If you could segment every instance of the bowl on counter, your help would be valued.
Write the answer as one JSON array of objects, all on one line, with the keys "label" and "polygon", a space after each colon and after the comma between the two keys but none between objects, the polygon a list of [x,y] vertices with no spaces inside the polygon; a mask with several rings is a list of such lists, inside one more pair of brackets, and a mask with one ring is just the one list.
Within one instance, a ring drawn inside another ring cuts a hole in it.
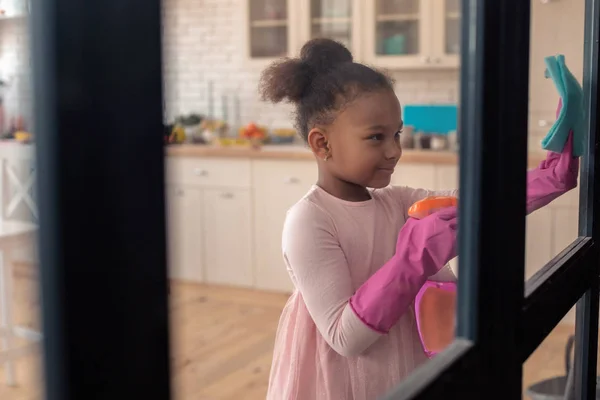
[{"label": "bowl on counter", "polygon": [[443,135],[431,135],[431,140],[430,145],[430,149],[439,151],[448,149],[448,140],[447,136]]},{"label": "bowl on counter", "polygon": [[268,144],[291,144],[295,142],[296,136],[296,132],[294,129],[286,128],[277,128],[279,129],[274,129],[270,132],[269,137]]},{"label": "bowl on counter", "polygon": [[295,138],[293,137],[270,136],[269,139],[268,143],[271,144],[291,144],[295,142]]}]

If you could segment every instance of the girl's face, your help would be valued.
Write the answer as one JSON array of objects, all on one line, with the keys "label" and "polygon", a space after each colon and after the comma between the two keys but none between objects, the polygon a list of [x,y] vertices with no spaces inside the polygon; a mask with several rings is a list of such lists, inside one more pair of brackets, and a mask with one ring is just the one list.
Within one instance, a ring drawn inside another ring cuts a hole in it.
[{"label": "girl's face", "polygon": [[324,143],[327,147],[329,156],[327,161],[320,161],[320,168],[340,181],[359,187],[382,188],[389,185],[393,171],[402,154],[399,138],[403,125],[400,104],[394,92],[388,89],[362,95],[347,105],[337,116],[334,122],[322,131]]}]

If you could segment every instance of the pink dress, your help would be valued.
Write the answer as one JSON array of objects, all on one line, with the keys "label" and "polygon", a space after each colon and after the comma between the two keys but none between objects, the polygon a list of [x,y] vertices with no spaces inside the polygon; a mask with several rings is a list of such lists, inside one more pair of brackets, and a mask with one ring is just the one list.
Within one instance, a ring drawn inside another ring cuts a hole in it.
[{"label": "pink dress", "polygon": [[[282,313],[276,337],[267,400],[373,400],[389,392],[417,367],[428,359],[420,343],[413,307],[408,311],[386,335],[375,332],[362,323],[348,305],[348,301],[358,287],[363,283],[394,254],[397,236],[407,217],[407,210],[414,202],[431,195],[457,195],[456,191],[431,191],[393,186],[371,191],[372,199],[362,202],[349,202],[337,198],[314,185],[311,190],[289,210],[284,226],[282,243],[285,262],[296,289],[288,301]],[[451,270],[443,270],[435,276],[446,275],[447,280],[454,280]]]}]

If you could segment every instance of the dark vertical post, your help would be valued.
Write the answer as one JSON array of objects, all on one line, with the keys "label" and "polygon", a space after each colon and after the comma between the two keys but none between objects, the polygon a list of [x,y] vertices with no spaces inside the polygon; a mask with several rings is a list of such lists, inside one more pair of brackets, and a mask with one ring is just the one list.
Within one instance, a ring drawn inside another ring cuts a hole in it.
[{"label": "dark vertical post", "polygon": [[[600,54],[598,49],[600,17],[600,0],[586,0],[585,13],[584,56],[584,75],[583,84],[587,121],[587,129],[589,133],[588,144],[581,166],[581,189],[579,213],[579,232],[580,236],[592,237],[595,247],[593,259],[597,261],[588,266],[595,269],[595,277],[599,276],[600,256],[598,252],[598,244],[600,237],[598,214],[595,204],[600,198],[600,184],[598,180],[600,176],[598,154],[600,135],[598,131],[599,125],[597,120],[598,112],[598,58]],[[599,283],[597,278],[591,287],[577,304],[576,313],[575,382],[575,398],[579,399],[592,400],[596,398],[596,381],[598,341]]]},{"label": "dark vertical post", "polygon": [[521,363],[513,345],[520,339],[522,298],[524,290],[525,212],[527,150],[530,2],[519,0],[492,1],[463,0],[463,9],[460,135],[460,230],[459,249],[461,277],[459,283],[458,336],[473,340],[485,363],[481,367],[485,369],[483,376],[493,377],[494,382],[478,382],[494,388],[494,396],[500,398],[521,398]]},{"label": "dark vertical post", "polygon": [[160,0],[33,0],[31,20],[35,98],[35,120],[40,218],[39,244],[40,248],[46,398],[51,400],[110,399],[170,399],[165,238],[165,215],[162,129],[161,30]]}]

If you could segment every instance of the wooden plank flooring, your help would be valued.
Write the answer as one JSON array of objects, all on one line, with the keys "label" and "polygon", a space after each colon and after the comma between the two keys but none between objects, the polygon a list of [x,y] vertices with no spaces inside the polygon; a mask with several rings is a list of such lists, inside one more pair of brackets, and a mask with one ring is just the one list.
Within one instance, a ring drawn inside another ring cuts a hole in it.
[{"label": "wooden plank flooring", "polygon": [[[185,283],[174,283],[171,300],[172,336],[172,377],[176,400],[263,400],[265,396],[271,360],[273,341],[280,313],[288,296],[249,290],[215,287]],[[526,363],[524,369],[524,388],[539,380],[563,374],[563,351],[568,335],[573,332],[573,327],[561,325],[556,328]],[[0,399],[21,400],[43,400],[40,376],[39,354],[35,353],[20,360],[17,365],[18,387],[10,388],[5,385],[4,369],[0,367]],[[19,266],[15,272],[15,287],[16,315],[18,323],[35,328],[39,326],[36,276],[29,267]]]}]

